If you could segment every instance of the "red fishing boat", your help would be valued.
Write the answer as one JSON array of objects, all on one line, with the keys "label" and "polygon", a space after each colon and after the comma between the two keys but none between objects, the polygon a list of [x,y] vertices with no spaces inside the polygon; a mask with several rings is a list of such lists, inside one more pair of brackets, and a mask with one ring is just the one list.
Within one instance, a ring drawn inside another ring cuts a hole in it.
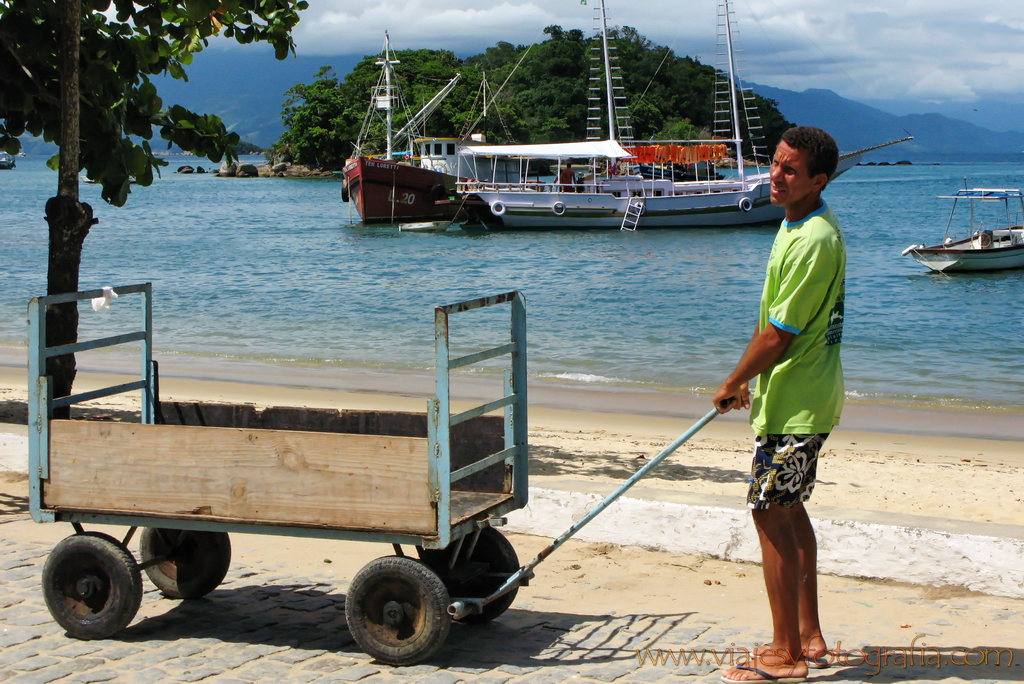
[{"label": "red fishing boat", "polygon": [[[458,74],[397,132],[392,131],[393,110],[406,108],[400,92],[393,82],[393,65],[399,63],[390,52],[390,43],[387,34],[381,58],[376,64],[382,67],[381,77],[376,87],[356,147],[356,156],[348,160],[343,171],[342,201],[353,202],[364,223],[453,219],[457,206],[447,201],[454,191],[457,178],[447,172],[454,161],[457,145],[456,139],[414,139],[416,131],[441,101],[454,87],[460,78]],[[375,120],[384,125],[386,150],[384,154],[376,156],[362,154],[366,140]],[[395,140],[404,141],[407,149],[397,152],[393,149]],[[413,146],[418,146],[419,155],[413,156]]]},{"label": "red fishing boat", "polygon": [[449,193],[454,191],[455,177],[408,163],[375,158],[359,157],[347,162],[344,170],[343,195],[347,201],[353,202],[364,223],[405,221],[440,220],[453,218],[454,205],[437,202],[448,199]]}]

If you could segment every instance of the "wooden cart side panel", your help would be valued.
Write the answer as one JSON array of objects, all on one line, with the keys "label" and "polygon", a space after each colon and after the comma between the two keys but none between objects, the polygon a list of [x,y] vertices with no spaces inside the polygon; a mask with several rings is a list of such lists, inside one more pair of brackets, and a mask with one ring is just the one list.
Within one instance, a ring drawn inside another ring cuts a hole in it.
[{"label": "wooden cart side panel", "polygon": [[[159,413],[165,424],[342,433],[415,437],[427,438],[427,414],[420,413],[277,406],[260,409],[250,404],[163,401]],[[457,470],[505,448],[503,417],[495,414],[477,417],[451,427],[451,470]],[[454,484],[453,490],[499,493],[511,492],[510,468],[499,462]]]},{"label": "wooden cart side panel", "polygon": [[51,508],[225,517],[262,522],[324,525],[351,528],[436,534],[436,507],[428,499],[427,440],[416,438],[234,428],[54,420],[51,424],[50,479],[44,486],[43,505]]}]

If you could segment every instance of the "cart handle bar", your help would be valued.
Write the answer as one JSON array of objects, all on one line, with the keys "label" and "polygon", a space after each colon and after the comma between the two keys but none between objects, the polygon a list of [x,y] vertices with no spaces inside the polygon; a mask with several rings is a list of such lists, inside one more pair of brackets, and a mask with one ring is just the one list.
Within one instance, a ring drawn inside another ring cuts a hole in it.
[{"label": "cart handle bar", "polygon": [[502,586],[489,596],[482,598],[461,598],[450,605],[448,611],[456,620],[470,614],[479,613],[485,605],[508,593],[533,577],[533,569],[623,494],[716,417],[719,413],[717,409],[712,409],[692,426],[636,472],[632,476],[544,549],[531,561],[509,577]]}]

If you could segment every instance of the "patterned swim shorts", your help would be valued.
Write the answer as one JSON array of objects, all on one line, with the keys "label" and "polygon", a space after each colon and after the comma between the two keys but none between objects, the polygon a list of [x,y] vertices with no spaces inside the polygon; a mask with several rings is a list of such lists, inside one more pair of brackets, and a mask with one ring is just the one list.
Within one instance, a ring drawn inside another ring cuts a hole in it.
[{"label": "patterned swim shorts", "polygon": [[773,434],[756,436],[754,454],[747,501],[749,508],[762,511],[772,505],[791,507],[808,500],[814,490],[818,454],[829,433],[813,434]]}]

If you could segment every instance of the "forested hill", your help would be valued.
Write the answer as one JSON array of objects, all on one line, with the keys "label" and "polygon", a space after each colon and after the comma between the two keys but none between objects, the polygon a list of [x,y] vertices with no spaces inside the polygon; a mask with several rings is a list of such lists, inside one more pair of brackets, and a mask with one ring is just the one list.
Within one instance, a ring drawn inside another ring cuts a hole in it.
[{"label": "forested hill", "polygon": [[[412,115],[458,72],[462,79],[429,119],[425,133],[437,137],[460,136],[483,130],[491,142],[545,143],[585,140],[592,47],[598,43],[579,30],[548,26],[545,41],[529,46],[501,42],[479,54],[461,60],[450,51],[424,50],[396,50],[396,78]],[[715,69],[654,44],[630,27],[611,30],[636,138],[687,139],[710,137],[714,114]],[[343,80],[325,68],[311,84],[298,84],[289,90],[284,112],[286,130],[277,145],[305,164],[337,169],[352,152],[368,107],[370,95],[380,73],[377,54],[362,59]],[[790,126],[771,101],[757,95],[758,108],[769,149],[773,149],[782,132]],[[481,83],[485,77],[492,91],[502,87],[484,119],[475,124],[482,113]],[[370,139],[382,144],[383,131],[378,129]],[[408,114],[396,116],[397,128]]]}]

